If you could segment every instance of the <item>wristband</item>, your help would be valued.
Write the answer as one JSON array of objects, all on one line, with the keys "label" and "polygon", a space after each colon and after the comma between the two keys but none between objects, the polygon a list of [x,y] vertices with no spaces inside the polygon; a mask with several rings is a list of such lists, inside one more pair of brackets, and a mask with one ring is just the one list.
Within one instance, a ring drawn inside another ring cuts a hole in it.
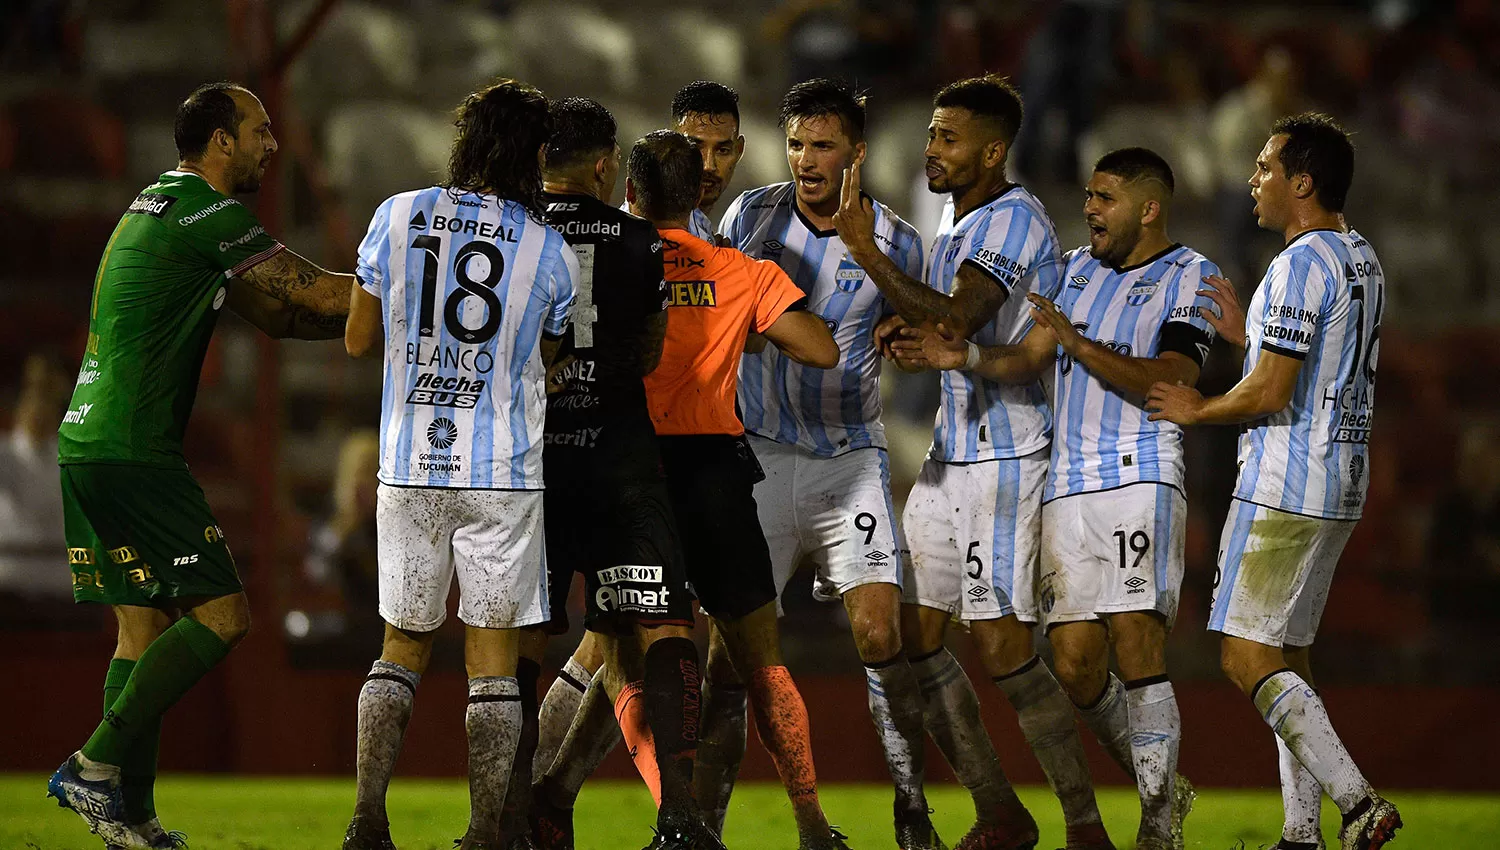
[{"label": "wristband", "polygon": [[980,365],[982,357],[981,347],[972,341],[967,341],[967,357],[963,368],[967,371],[971,371],[975,369]]}]

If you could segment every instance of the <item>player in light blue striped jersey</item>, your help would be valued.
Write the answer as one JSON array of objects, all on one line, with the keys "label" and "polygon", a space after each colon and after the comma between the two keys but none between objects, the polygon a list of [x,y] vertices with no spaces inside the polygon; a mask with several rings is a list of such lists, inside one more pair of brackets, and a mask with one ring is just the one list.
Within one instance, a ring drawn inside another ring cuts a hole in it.
[{"label": "player in light blue striped jersey", "polygon": [[[1050,470],[1044,492],[1039,600],[1062,683],[1110,755],[1137,783],[1143,809],[1136,847],[1160,850],[1183,847],[1181,822],[1191,801],[1191,789],[1175,773],[1181,731],[1179,711],[1165,668],[1165,640],[1175,617],[1183,573],[1186,514],[1181,428],[1149,420],[1143,403],[1151,386],[1159,380],[1194,385],[1212,340],[1213,329],[1201,313],[1213,303],[1198,293],[1204,279],[1219,269],[1194,250],[1171,241],[1166,230],[1175,179],[1168,164],[1149,149],[1128,148],[1108,153],[1097,162],[1084,194],[1090,244],[1066,254],[1065,284],[1056,302],[1035,294],[1029,296],[1037,322],[1019,345],[979,348],[973,373],[1007,383],[1029,383],[1045,370],[1052,373],[1054,429]],[[921,340],[898,343],[928,365],[954,370],[967,366],[969,342],[931,332]],[[1125,682],[1109,673],[1111,643]]]},{"label": "player in light blue striped jersey", "polygon": [[[737,401],[753,450],[766,475],[755,490],[760,522],[769,545],[779,594],[805,555],[816,565],[815,593],[819,599],[844,601],[858,651],[867,668],[869,704],[897,791],[898,844],[907,845],[898,832],[932,833],[922,783],[923,747],[922,698],[900,645],[902,547],[892,497],[878,382],[881,360],[874,342],[874,328],[891,308],[847,252],[831,221],[840,201],[844,170],[865,153],[865,99],[837,81],[816,79],[794,85],[781,100],[780,113],[792,181],[750,190],[731,202],[718,228],[730,245],[755,258],[777,263],[808,296],[808,309],[828,324],[841,353],[834,369],[803,367],[762,340],[742,358]],[[699,800],[706,811],[721,814],[744,748],[744,696],[717,630],[710,645],[703,732],[698,764],[705,774],[699,786],[718,798]],[[921,275],[922,257],[920,234],[885,206],[876,204],[875,238],[884,253],[909,276]]]},{"label": "player in light blue striped jersey", "polygon": [[1183,424],[1242,424],[1238,485],[1221,540],[1209,629],[1221,632],[1223,671],[1254,703],[1278,738],[1285,815],[1281,850],[1322,848],[1319,825],[1320,793],[1327,792],[1343,814],[1342,847],[1379,850],[1402,824],[1395,807],[1374,793],[1333,729],[1328,713],[1313,688],[1308,656],[1339,558],[1365,503],[1380,323],[1385,301],[1383,270],[1368,240],[1347,226],[1342,215],[1354,168],[1354,149],[1345,130],[1326,115],[1310,113],[1278,120],[1249,180],[1260,227],[1283,234],[1287,247],[1274,259],[1249,305],[1248,322],[1228,281],[1216,280],[1211,295],[1220,306],[1219,333],[1245,351],[1243,378],[1227,395],[1205,399],[1193,389],[1162,383],[1150,390],[1151,417]]},{"label": "player in light blue striped jersey", "polygon": [[545,410],[544,373],[569,322],[579,265],[561,234],[545,226],[540,161],[552,128],[545,96],[525,83],[505,79],[466,98],[457,117],[458,130],[446,184],[396,195],[379,206],[360,249],[345,342],[351,354],[384,352],[380,479],[377,507],[380,613],[387,623],[383,651],[359,696],[357,808],[344,845],[345,850],[390,847],[383,801],[419,677],[424,671],[456,571],[460,588],[459,618],[466,624],[471,821],[460,847],[477,850],[499,847],[499,818],[522,726],[517,670],[518,628],[548,619],[543,531],[542,457]]},{"label": "player in light blue striped jersey", "polygon": [[[902,521],[912,553],[905,587],[904,643],[935,722],[928,727],[974,799],[979,822],[959,845],[966,848],[1026,846],[1037,839],[1036,824],[1007,783],[979,719],[974,689],[943,643],[948,620],[955,615],[968,625],[987,671],[1018,712],[1020,725],[1063,805],[1070,849],[1112,847],[1101,822],[1071,705],[1051,671],[1034,652],[1031,629],[1038,616],[1034,592],[1041,528],[1041,497],[1047,468],[1051,422],[1041,383],[1006,385],[967,374],[946,371],[933,448],[910,495]],[[874,205],[861,196],[858,160],[845,181],[835,226],[853,258],[899,314],[899,321],[882,322],[881,336],[904,322],[916,328],[942,325],[987,344],[1019,342],[1031,325],[1026,295],[1057,296],[1062,260],[1052,223],[1035,195],[1006,179],[1006,160],[1024,112],[1019,95],[1004,78],[989,76],[952,83],[936,95],[925,155],[929,190],[951,194],[935,244],[929,252],[925,284],[896,265],[876,243]]]}]

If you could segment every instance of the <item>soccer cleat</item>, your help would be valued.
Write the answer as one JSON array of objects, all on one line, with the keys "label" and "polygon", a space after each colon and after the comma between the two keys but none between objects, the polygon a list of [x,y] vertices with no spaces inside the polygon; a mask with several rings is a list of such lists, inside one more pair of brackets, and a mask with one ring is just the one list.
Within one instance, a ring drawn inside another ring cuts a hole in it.
[{"label": "soccer cleat", "polygon": [[828,838],[809,840],[804,839],[799,844],[799,850],[850,850],[847,843],[847,836],[843,835],[836,827],[830,825]]},{"label": "soccer cleat", "polygon": [[145,843],[138,846],[149,848],[153,850],[186,850],[189,846],[184,832],[176,831],[168,831],[163,828],[158,819],[153,818],[145,823],[132,825],[129,829],[138,836]]},{"label": "soccer cleat", "polygon": [[[1091,823],[1070,826],[1066,828],[1067,841],[1065,850],[1116,850],[1102,823]],[[1146,850],[1147,844],[1137,844],[1137,850]]]},{"label": "soccer cleat", "polygon": [[537,850],[574,850],[575,840],[573,822],[573,809],[561,807],[553,804],[549,796],[538,786],[534,786],[531,806],[529,816],[532,840]]},{"label": "soccer cleat", "polygon": [[895,822],[895,837],[898,850],[949,850],[942,841],[930,820],[930,810],[917,815],[899,818]]},{"label": "soccer cleat", "polygon": [[693,814],[660,812],[657,826],[653,828],[653,839],[645,850],[726,850],[722,842],[703,822],[701,818]]},{"label": "soccer cleat", "polygon": [[390,835],[388,822],[356,813],[351,820],[343,841],[342,850],[397,850]]},{"label": "soccer cleat", "polygon": [[59,806],[73,811],[108,845],[127,847],[139,846],[137,837],[123,820],[124,802],[118,779],[93,781],[83,779],[75,766],[74,758],[80,754],[76,753],[66,760],[49,779],[47,796],[56,799]]},{"label": "soccer cleat", "polygon": [[530,835],[520,835],[511,839],[510,843],[507,845],[506,850],[538,850],[537,846],[534,842]]},{"label": "soccer cleat", "polygon": [[1301,842],[1293,841],[1283,837],[1274,845],[1269,850],[1326,850],[1326,846],[1322,840],[1315,842]]},{"label": "soccer cleat", "polygon": [[1396,831],[1404,824],[1394,805],[1373,793],[1368,799],[1364,810],[1349,820],[1342,828],[1340,834],[1342,850],[1379,850],[1394,838]]},{"label": "soccer cleat", "polygon": [[1184,822],[1191,810],[1197,795],[1194,787],[1188,779],[1178,773],[1175,778],[1170,827],[1171,850],[1183,850],[1185,843]]},{"label": "soccer cleat", "polygon": [[998,809],[993,820],[977,822],[965,836],[954,846],[954,850],[1032,850],[1039,841],[1039,832],[1035,820],[1019,799],[1013,798]]}]

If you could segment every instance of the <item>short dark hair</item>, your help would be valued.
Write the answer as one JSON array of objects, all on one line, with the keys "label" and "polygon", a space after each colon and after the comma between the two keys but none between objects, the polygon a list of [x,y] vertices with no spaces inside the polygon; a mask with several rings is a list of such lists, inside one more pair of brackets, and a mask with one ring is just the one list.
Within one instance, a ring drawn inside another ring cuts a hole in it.
[{"label": "short dark hair", "polygon": [[628,159],[627,173],[635,192],[635,203],[649,219],[664,220],[686,217],[697,204],[702,178],[703,162],[700,152],[685,135],[669,130],[657,130],[635,142]]},{"label": "short dark hair", "polygon": [[1024,108],[1020,94],[1007,78],[996,74],[988,74],[981,76],[950,83],[938,92],[933,101],[934,108],[963,108],[974,114],[995,120],[1000,126],[1003,139],[1009,144],[1014,141],[1024,117]]},{"label": "short dark hair", "polygon": [[457,192],[484,192],[519,203],[537,220],[543,220],[545,206],[542,194],[542,176],[536,152],[551,139],[552,127],[547,99],[538,89],[520,81],[504,78],[469,95],[458,108],[455,123],[458,131],[449,161],[447,186]]},{"label": "short dark hair", "polygon": [[1330,212],[1338,213],[1343,211],[1353,177],[1355,153],[1349,134],[1335,119],[1324,113],[1309,112],[1278,119],[1271,129],[1271,135],[1288,135],[1287,139],[1280,152],[1279,159],[1287,176],[1305,174],[1312,178],[1316,196],[1321,206]]},{"label": "short dark hair", "polygon": [[569,97],[550,103],[550,113],[553,124],[553,133],[547,145],[547,168],[562,168],[582,163],[585,159],[591,162],[614,149],[617,139],[617,124],[611,113],[601,104],[593,99],[581,97]]},{"label": "short dark hair", "polygon": [[838,116],[845,133],[853,143],[863,141],[866,119],[865,96],[844,83],[832,79],[818,78],[805,81],[792,86],[783,97],[779,110],[779,124],[784,130],[792,120],[802,120],[815,117]]},{"label": "short dark hair", "polygon": [[733,89],[720,83],[704,80],[699,80],[690,83],[680,89],[672,99],[671,112],[674,121],[680,121],[686,114],[693,113],[709,115],[730,114],[739,124],[740,116],[738,106],[739,96]]},{"label": "short dark hair", "polygon": [[1140,147],[1129,147],[1112,151],[1099,158],[1094,167],[1094,172],[1114,175],[1131,182],[1143,179],[1153,179],[1162,183],[1170,196],[1175,188],[1174,174],[1165,159],[1151,150]]},{"label": "short dark hair", "polygon": [[232,138],[237,138],[238,128],[244,116],[230,93],[235,90],[249,92],[244,86],[231,82],[223,81],[200,85],[178,107],[175,113],[173,135],[179,159],[187,162],[202,157],[215,131],[222,129]]}]

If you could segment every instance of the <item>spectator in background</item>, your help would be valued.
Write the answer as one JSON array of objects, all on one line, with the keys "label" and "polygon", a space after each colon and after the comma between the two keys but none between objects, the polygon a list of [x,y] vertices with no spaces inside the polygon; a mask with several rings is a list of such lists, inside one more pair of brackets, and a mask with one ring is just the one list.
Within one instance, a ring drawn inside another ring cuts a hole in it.
[{"label": "spectator in background", "polygon": [[[1281,249],[1280,240],[1257,226],[1247,183],[1251,173],[1246,164],[1253,163],[1265,140],[1268,130],[1278,118],[1304,111],[1305,105],[1298,67],[1291,53],[1283,47],[1273,46],[1266,50],[1256,73],[1245,85],[1224,95],[1211,111],[1210,128],[1214,151],[1213,162],[1218,187],[1215,204],[1224,250],[1226,277],[1242,283],[1252,280],[1264,263],[1258,255]],[[1241,292],[1242,301],[1248,303],[1248,292]]]},{"label": "spectator in background", "polygon": [[343,611],[313,614],[306,623],[309,637],[329,637],[345,633],[358,642],[362,638],[374,639],[381,631],[378,613],[377,548],[375,513],[379,456],[379,437],[374,429],[362,429],[349,434],[341,446],[334,479],[332,515],[312,532],[304,568],[307,579],[317,586],[336,588],[342,598]]},{"label": "spectator in background", "polygon": [[66,568],[62,502],[57,459],[57,429],[69,397],[68,375],[58,361],[37,353],[24,360],[21,385],[11,431],[0,440],[0,618],[13,626],[37,600],[71,601],[71,585]]},{"label": "spectator in background", "polygon": [[[1078,141],[1093,125],[1104,88],[1114,74],[1115,38],[1125,12],[1126,0],[1065,0],[1057,5],[1029,43],[1021,83],[1028,114],[1015,144],[1020,175],[1031,180],[1053,180],[1073,186],[1079,179]],[[1059,113],[1065,127],[1057,145],[1044,136],[1049,114]]]}]

